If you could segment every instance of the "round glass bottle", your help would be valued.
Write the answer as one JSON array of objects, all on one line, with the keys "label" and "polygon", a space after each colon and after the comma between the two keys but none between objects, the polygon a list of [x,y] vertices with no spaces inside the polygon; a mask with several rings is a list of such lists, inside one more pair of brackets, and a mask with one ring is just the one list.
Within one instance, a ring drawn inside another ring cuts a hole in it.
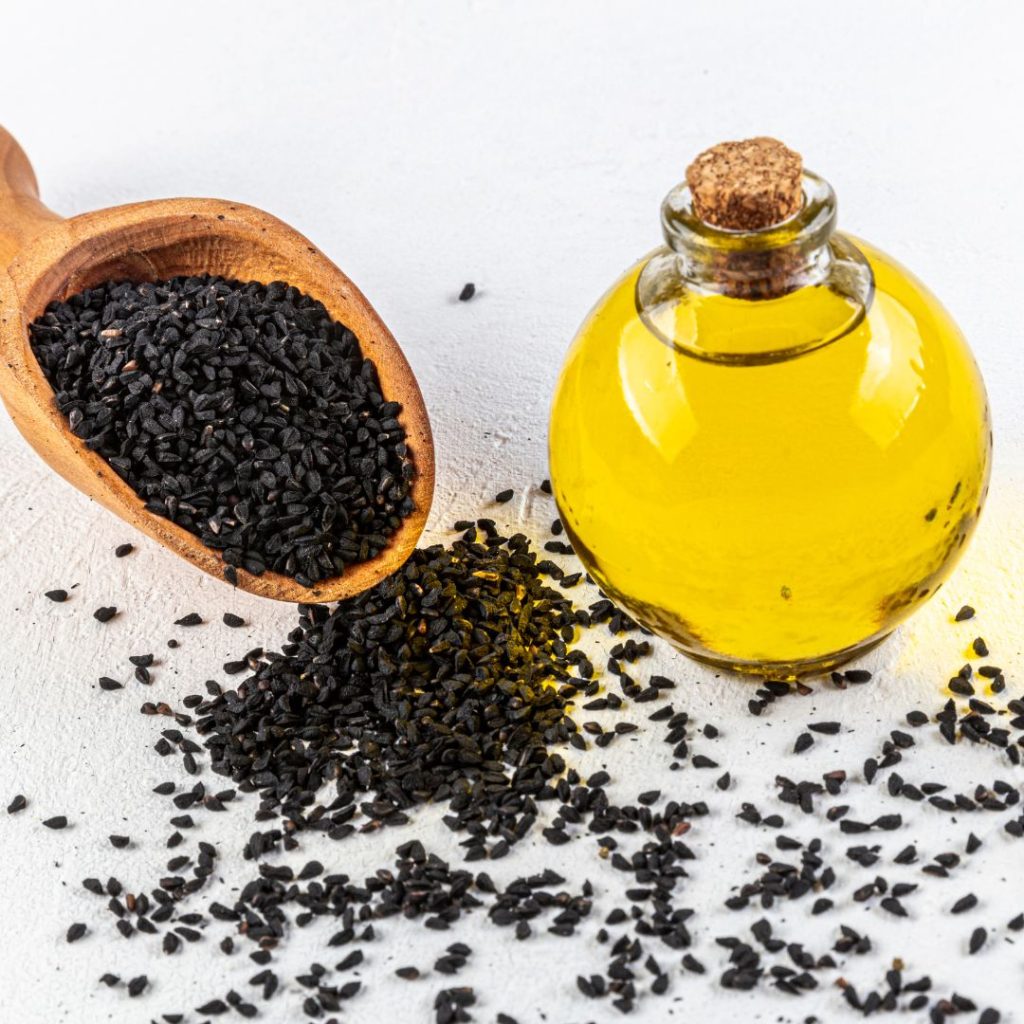
[{"label": "round glass bottle", "polygon": [[974,529],[987,490],[991,437],[984,385],[961,332],[933,295],[907,271],[879,250],[835,232],[836,198],[825,180],[803,171],[799,209],[781,223],[750,230],[729,230],[698,216],[690,187],[677,186],[662,204],[665,245],[635,264],[596,305],[576,336],[557,386],[550,426],[551,479],[560,514],[576,552],[602,588],[636,618],[693,657],[739,671],[786,679],[827,670],[876,644],[941,586]]}]

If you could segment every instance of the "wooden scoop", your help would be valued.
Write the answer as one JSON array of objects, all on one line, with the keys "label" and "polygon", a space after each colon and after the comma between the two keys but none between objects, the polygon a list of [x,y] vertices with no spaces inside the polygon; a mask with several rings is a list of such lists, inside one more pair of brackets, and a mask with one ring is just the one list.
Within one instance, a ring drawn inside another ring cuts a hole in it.
[{"label": "wooden scoop", "polygon": [[400,347],[365,297],[345,275],[302,235],[267,213],[248,206],[215,199],[170,199],[131,204],[63,219],[41,204],[32,167],[14,139],[0,126],[0,395],[17,428],[42,458],[75,487],[197,567],[223,580],[225,565],[219,553],[173,522],[147,511],[138,495],[106,462],[71,432],[29,345],[28,326],[49,304],[107,280],[149,281],[207,273],[266,284],[282,279],[322,302],[332,316],[356,333],[365,355],[375,361],[384,398],[402,403],[400,421],[405,429],[416,472],[411,491],[416,507],[377,558],[347,567],[345,573],[306,588],[289,577],[269,571],[258,577],[237,568],[238,587],[256,595],[293,602],[336,601],[363,591],[397,570],[410,555],[424,527],[434,491],[434,456],[430,425],[420,390]]}]

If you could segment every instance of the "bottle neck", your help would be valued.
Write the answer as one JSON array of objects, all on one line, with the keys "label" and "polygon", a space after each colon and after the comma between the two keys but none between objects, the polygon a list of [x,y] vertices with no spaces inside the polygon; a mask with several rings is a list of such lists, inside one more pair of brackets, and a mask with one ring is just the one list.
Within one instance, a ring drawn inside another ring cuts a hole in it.
[{"label": "bottle neck", "polygon": [[733,231],[716,227],[700,219],[694,210],[690,189],[683,184],[670,192],[662,206],[662,225],[667,244],[677,254],[678,273],[695,291],[749,299],[777,298],[799,288],[823,284],[832,271],[833,256],[829,245],[836,223],[835,193],[824,179],[804,171],[804,204],[790,219],[766,229],[754,231]]}]

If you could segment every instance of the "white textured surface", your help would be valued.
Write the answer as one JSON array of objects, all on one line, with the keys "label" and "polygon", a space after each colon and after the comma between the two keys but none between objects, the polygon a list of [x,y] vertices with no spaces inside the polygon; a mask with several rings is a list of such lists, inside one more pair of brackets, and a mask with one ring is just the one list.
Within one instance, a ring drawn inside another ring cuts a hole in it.
[{"label": "white textured surface", "polygon": [[[772,911],[777,933],[825,953],[841,920],[872,936],[881,955],[851,960],[841,972],[863,988],[879,983],[891,959],[1024,1021],[1024,954],[1003,925],[1024,907],[1020,842],[1007,838],[998,815],[947,816],[854,784],[844,798],[859,818],[898,809],[909,827],[875,837],[886,855],[875,870],[891,881],[926,881],[901,921],[848,895],[875,872],[847,871],[842,851],[857,841],[773,801],[775,773],[807,778],[840,765],[853,772],[911,706],[931,710],[979,630],[1018,692],[1022,599],[1019,518],[1024,477],[1024,376],[1020,368],[1024,209],[1017,186],[1024,155],[1016,109],[1023,86],[1019,4],[634,4],[601,2],[272,4],[249,0],[215,5],[24,3],[3,12],[2,117],[34,161],[46,201],[63,214],[131,200],[185,194],[229,196],[269,209],[309,235],[364,288],[406,349],[432,410],[440,466],[433,529],[478,509],[499,488],[515,485],[520,496],[500,514],[540,538],[553,511],[531,486],[544,476],[547,403],[566,344],[588,307],[619,271],[658,240],[658,202],[696,151],[719,139],[770,132],[793,144],[838,190],[842,224],[906,261],[947,303],[969,336],[990,388],[998,444],[991,499],[973,548],[939,598],[868,661],[877,678],[870,686],[785,701],[759,722],[743,710],[750,690],[662,651],[660,667],[679,681],[675,704],[722,728],[722,739],[694,745],[733,771],[737,785],[725,796],[712,787],[718,772],[670,772],[659,726],[583,758],[585,773],[608,761],[617,800],[657,786],[676,799],[712,799],[714,811],[689,836],[698,855],[681,902],[695,908],[696,952],[716,978],[726,961],[713,936],[741,933],[760,913],[722,910],[730,886],[756,875],[755,851],[772,851],[773,833],[733,821],[743,799],[784,814],[789,834],[827,833],[826,853],[844,879],[834,911],[812,920],[807,899]],[[181,769],[151,752],[161,722],[136,713],[142,698],[178,700],[252,645],[277,645],[294,620],[290,608],[247,598],[177,562],[48,473],[0,416],[0,622],[0,799],[26,793],[30,808],[0,821],[0,1022],[142,1021],[239,988],[256,969],[243,953],[228,961],[209,939],[170,959],[143,935],[125,943],[80,878],[113,874],[140,888],[162,873],[167,805],[148,790]],[[476,1020],[491,1021],[501,1009],[528,1023],[616,1019],[610,1004],[580,1000],[572,979],[607,964],[589,926],[579,942],[545,936],[518,945],[474,915],[456,935],[386,921],[361,973],[367,990],[342,1019],[428,1020],[434,992],[452,982],[477,986]],[[799,1002],[769,991],[735,994],[678,971],[678,954],[649,945],[674,978],[669,997],[641,999],[634,1020],[843,1020],[846,1007],[830,984]],[[314,856],[357,877],[386,860],[396,842],[415,834],[445,856],[457,850],[432,809],[403,832],[335,844],[304,839],[298,862]],[[593,926],[627,879],[597,859],[591,838],[566,847],[520,849],[492,869],[506,881],[546,861],[598,887]],[[984,751],[942,746],[929,728],[903,770],[909,780],[941,779],[960,791],[1013,774]],[[891,864],[891,854],[913,838],[925,857],[962,846],[970,828],[986,843],[944,882]],[[223,849],[225,887],[249,877],[231,856],[251,829],[250,804],[238,803],[197,830]],[[390,972],[402,962],[427,966],[456,937],[475,946],[473,961],[457,978],[401,983]],[[127,655],[156,650],[152,693],[132,683],[114,695],[97,691],[99,674],[127,679]],[[278,960],[284,977],[328,956],[316,930],[297,934]],[[841,718],[846,728],[799,759],[786,754],[805,721]],[[138,1001],[96,983],[103,971],[151,977],[149,994]],[[298,1021],[296,985],[262,1019]],[[981,896],[978,910],[952,919],[941,912],[969,889]],[[966,938],[977,924],[995,929],[984,952],[968,959]],[[976,622],[953,627],[949,614],[966,600],[980,608]],[[72,948],[62,938],[72,920],[89,922],[91,934]],[[252,626],[232,632],[218,622],[225,608],[247,616]],[[175,631],[172,620],[195,609],[211,624]],[[121,614],[104,627],[90,615],[99,604],[117,604]],[[75,585],[71,602],[54,606],[42,592]],[[39,820],[65,812],[73,827],[52,833]],[[129,832],[134,848],[113,852],[107,833]],[[453,301],[466,279],[480,290],[469,305]],[[118,562],[111,549],[129,539],[138,551]]]}]

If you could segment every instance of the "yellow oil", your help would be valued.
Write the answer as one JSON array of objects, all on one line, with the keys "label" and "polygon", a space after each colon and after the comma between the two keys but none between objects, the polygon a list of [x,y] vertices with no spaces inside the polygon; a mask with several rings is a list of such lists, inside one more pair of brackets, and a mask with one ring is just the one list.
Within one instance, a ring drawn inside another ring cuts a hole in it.
[{"label": "yellow oil", "polygon": [[934,297],[902,267],[860,241],[876,285],[866,314],[826,287],[805,287],[780,298],[756,301],[701,294],[640,317],[635,294],[643,260],[614,285],[587,319],[573,344],[557,388],[550,429],[551,477],[560,513],[577,553],[603,588],[646,624],[698,658],[742,670],[789,676],[827,669],[882,638],[937,589],[948,575],[977,520],[987,487],[991,439],[984,388],[972,356],[955,324]]}]

